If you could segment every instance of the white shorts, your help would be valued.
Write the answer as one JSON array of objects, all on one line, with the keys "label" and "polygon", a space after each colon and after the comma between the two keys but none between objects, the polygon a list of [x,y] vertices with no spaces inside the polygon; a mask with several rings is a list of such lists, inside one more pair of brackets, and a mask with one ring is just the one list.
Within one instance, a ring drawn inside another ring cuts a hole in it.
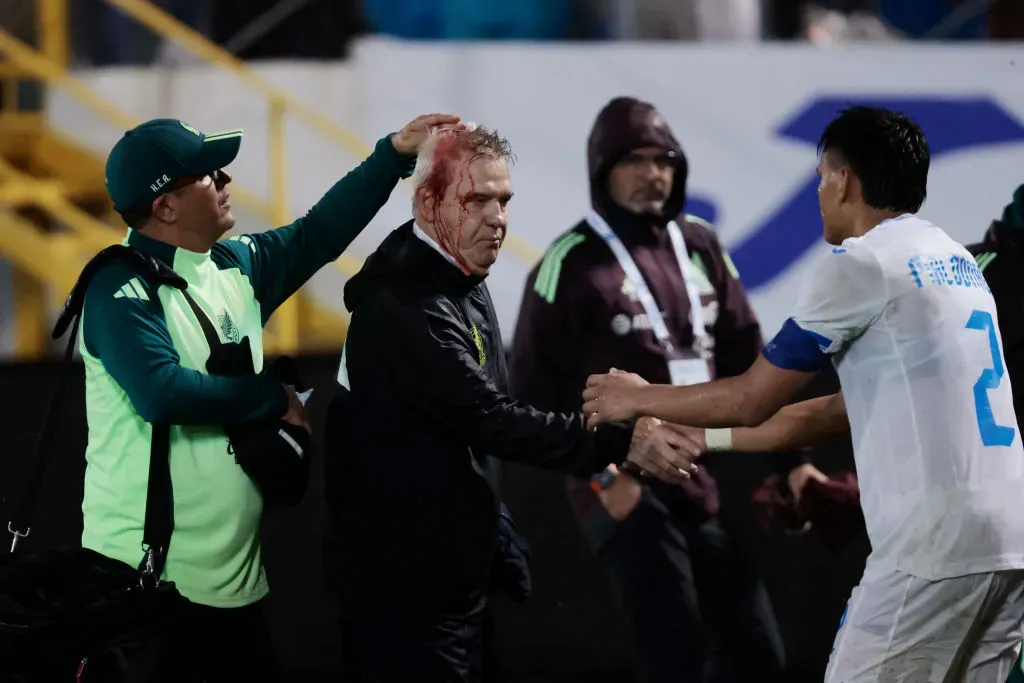
[{"label": "white shorts", "polygon": [[861,581],[853,590],[839,627],[825,676],[826,683],[1004,683],[1019,653],[1024,632],[1024,570],[1011,570],[932,581],[897,572]]}]

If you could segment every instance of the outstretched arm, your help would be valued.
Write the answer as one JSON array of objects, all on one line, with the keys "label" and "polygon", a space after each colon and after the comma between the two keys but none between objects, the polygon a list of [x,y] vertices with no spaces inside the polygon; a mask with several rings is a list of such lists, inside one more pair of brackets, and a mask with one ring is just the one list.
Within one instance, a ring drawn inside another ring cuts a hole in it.
[{"label": "outstretched arm", "polygon": [[793,316],[788,319],[751,368],[738,377],[684,387],[639,385],[631,376],[615,374],[590,376],[584,395],[588,426],[594,427],[604,421],[630,419],[640,415],[650,415],[671,422],[701,427],[756,427],[780,410],[829,362],[830,357],[861,336],[884,312],[888,296],[885,278],[873,253],[856,240],[848,240],[819,265],[806,285]]},{"label": "outstretched arm", "polygon": [[849,424],[843,394],[837,393],[787,406],[757,427],[747,428],[731,428],[728,435],[707,434],[712,439],[709,448],[723,442],[721,450],[726,450],[723,441],[729,440],[728,450],[743,452],[785,452],[808,448],[830,438],[849,435]]},{"label": "outstretched arm", "polygon": [[811,381],[818,368],[794,369],[776,366],[762,354],[746,373],[736,377],[688,386],[654,385],[638,385],[635,376],[622,373],[590,376],[584,395],[584,412],[587,416],[590,428],[608,419],[616,420],[615,414],[628,414],[627,420],[639,415],[649,415],[669,422],[707,428],[741,426],[757,426],[774,414]]},{"label": "outstretched arm", "polygon": [[371,155],[332,186],[306,214],[289,225],[260,233],[236,236],[219,244],[242,271],[250,277],[255,295],[260,304],[264,325],[278,307],[298,290],[324,266],[338,258],[350,244],[367,226],[389,199],[398,182],[413,172],[418,148],[433,128],[457,124],[458,116],[433,114],[418,117],[400,131],[380,139]]},{"label": "outstretched arm", "polygon": [[670,425],[675,430],[689,437],[708,451],[763,452],[789,452],[810,447],[827,439],[849,434],[849,425],[842,393],[838,393],[788,405],[756,427],[745,427],[709,429]]},{"label": "outstretched arm", "polygon": [[[768,453],[791,452],[813,446],[827,439],[849,434],[849,424],[844,399],[841,392],[788,405],[758,426],[714,429],[705,429],[662,423],[669,428],[687,438],[704,452],[727,451],[750,453]],[[804,487],[810,479],[825,483],[829,477],[809,462],[804,462],[783,473],[796,502],[800,500]]]},{"label": "outstretched arm", "polygon": [[501,459],[577,475],[588,475],[625,460],[671,484],[688,478],[694,454],[679,437],[648,420],[603,425],[593,432],[586,430],[583,416],[578,413],[546,413],[513,399],[499,389],[483,370],[475,344],[461,326],[458,314],[441,305],[430,308],[386,294],[355,312],[352,323],[373,331],[366,337],[375,341],[365,346],[354,337],[346,355],[348,364],[359,356],[382,358],[387,369],[379,381],[393,383],[397,400],[410,403],[440,429],[449,433],[454,441]]}]

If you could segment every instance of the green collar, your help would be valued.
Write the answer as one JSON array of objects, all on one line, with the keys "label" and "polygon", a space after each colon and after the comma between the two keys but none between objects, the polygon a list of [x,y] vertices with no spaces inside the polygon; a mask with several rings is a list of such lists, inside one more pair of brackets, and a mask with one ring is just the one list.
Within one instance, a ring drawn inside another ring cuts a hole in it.
[{"label": "green collar", "polygon": [[189,282],[193,280],[192,275],[202,266],[211,261],[211,252],[193,252],[150,237],[134,229],[130,229],[126,240],[128,245],[136,248],[146,254],[161,260]]}]

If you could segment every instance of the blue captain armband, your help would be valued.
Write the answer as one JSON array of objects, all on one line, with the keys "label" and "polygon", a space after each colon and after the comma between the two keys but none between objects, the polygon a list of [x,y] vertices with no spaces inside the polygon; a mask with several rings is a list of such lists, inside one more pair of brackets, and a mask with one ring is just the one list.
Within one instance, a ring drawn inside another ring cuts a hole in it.
[{"label": "blue captain armband", "polygon": [[832,345],[832,341],[822,335],[803,329],[790,317],[775,336],[764,348],[763,355],[771,364],[781,369],[805,372],[818,372],[828,364],[829,360],[826,350]]}]

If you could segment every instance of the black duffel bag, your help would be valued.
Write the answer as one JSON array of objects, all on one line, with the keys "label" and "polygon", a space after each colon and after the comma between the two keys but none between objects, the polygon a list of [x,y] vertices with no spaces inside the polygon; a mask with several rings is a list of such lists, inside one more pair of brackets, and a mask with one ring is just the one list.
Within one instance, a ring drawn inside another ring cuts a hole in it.
[{"label": "black duffel bag", "polygon": [[[312,451],[312,437],[305,427],[292,424],[280,419],[272,419],[261,423],[228,426],[226,429],[235,459],[242,468],[259,486],[266,506],[270,507],[291,506],[300,503],[308,486]],[[291,357],[278,357],[263,372],[272,375],[284,383],[293,386],[299,394],[305,390],[299,379]]]},{"label": "black duffel bag", "polygon": [[[308,485],[312,452],[312,438],[305,428],[276,417],[265,420],[224,426],[235,460],[260,489],[266,507],[292,506],[301,502]],[[237,342],[221,342],[210,318],[184,288],[182,292],[200,325],[211,351],[205,368],[210,375],[239,376],[255,374],[249,337],[243,337]],[[299,392],[304,391],[291,358],[279,357],[263,369],[263,373],[292,386]]]},{"label": "black duffel bag", "polygon": [[169,465],[169,425],[153,424],[143,544],[138,568],[80,547],[50,549],[32,553],[15,553],[20,539],[29,535],[31,520],[53,444],[64,396],[71,376],[73,356],[86,289],[93,274],[113,260],[124,260],[152,284],[182,285],[182,280],[162,264],[128,247],[117,245],[104,250],[87,265],[66,301],[52,333],[55,340],[71,329],[60,373],[47,410],[28,480],[6,529],[13,535],[10,552],[0,555],[0,682],[55,683],[66,681],[117,683],[191,682],[200,680],[189,668],[189,657],[175,645],[180,608],[187,603],[172,583],[160,580],[173,528],[173,501]]}]

